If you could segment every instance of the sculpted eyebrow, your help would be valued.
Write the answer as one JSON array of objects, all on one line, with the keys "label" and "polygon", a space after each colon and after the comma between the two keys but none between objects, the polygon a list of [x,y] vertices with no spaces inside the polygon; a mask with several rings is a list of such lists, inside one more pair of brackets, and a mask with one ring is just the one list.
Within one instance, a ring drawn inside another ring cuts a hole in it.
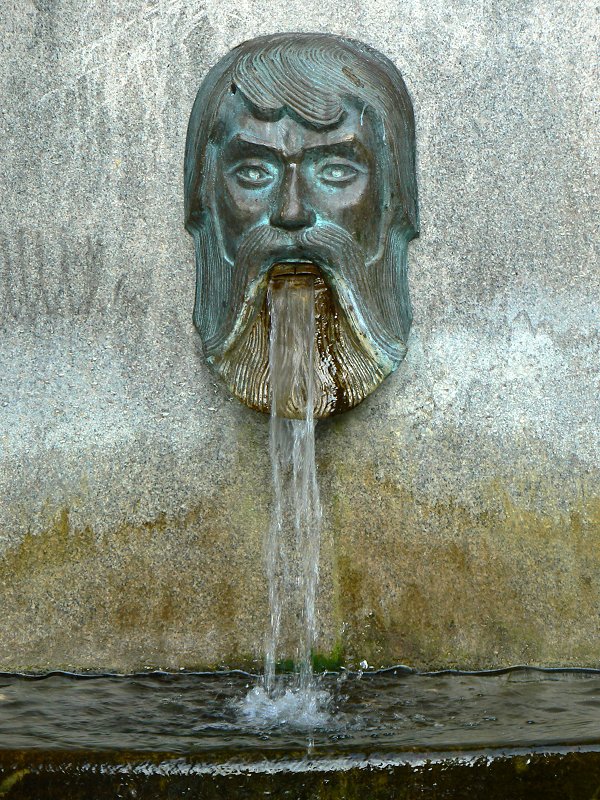
[{"label": "sculpted eyebrow", "polygon": [[[360,161],[367,161],[367,153],[362,143],[353,136],[349,136],[339,140],[328,143],[319,144],[304,148],[302,152],[313,157],[339,156]],[[237,156],[248,156],[278,158],[283,158],[295,155],[281,150],[271,144],[253,138],[247,137],[242,134],[237,134],[229,143],[227,147]]]},{"label": "sculpted eyebrow", "polygon": [[282,155],[278,149],[264,142],[247,138],[241,135],[237,135],[228,143],[227,148],[237,156],[249,156],[277,158]]},{"label": "sculpted eyebrow", "polygon": [[306,149],[307,153],[314,157],[338,156],[358,161],[366,161],[367,157],[366,148],[357,140],[353,138],[351,139],[328,143],[330,144],[317,145]]}]

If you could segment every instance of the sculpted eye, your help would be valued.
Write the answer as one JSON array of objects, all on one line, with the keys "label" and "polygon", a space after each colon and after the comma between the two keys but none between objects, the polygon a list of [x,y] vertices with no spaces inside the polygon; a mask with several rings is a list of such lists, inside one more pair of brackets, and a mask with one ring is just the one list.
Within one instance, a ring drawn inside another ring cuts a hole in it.
[{"label": "sculpted eye", "polygon": [[261,187],[271,182],[272,178],[271,172],[259,165],[241,165],[234,172],[237,179],[242,185],[250,187]]},{"label": "sculpted eye", "polygon": [[337,184],[348,183],[358,176],[359,172],[356,168],[347,163],[341,162],[335,162],[326,165],[320,169],[318,174],[320,179],[327,183]]}]

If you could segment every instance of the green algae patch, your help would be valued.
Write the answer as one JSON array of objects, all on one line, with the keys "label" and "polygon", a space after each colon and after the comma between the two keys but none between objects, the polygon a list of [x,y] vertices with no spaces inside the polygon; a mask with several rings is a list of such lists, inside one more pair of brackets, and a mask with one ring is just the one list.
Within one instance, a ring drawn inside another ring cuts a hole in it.
[{"label": "green algae patch", "polygon": [[0,797],[6,797],[15,786],[27,775],[32,771],[29,769],[19,769],[3,778],[0,782]]},{"label": "green algae patch", "polygon": [[262,631],[268,612],[262,561],[261,527],[243,505],[225,497],[232,511],[226,516],[208,499],[179,520],[163,515],[139,526],[128,525],[100,534],[72,525],[68,508],[62,510],[44,532],[26,534],[18,544],[6,549],[0,562],[0,601],[5,612],[0,632],[0,669],[38,672],[53,669],[129,672],[153,668],[177,670],[188,667],[214,669],[223,666],[255,665],[261,656]]},{"label": "green algae patch", "polygon": [[312,656],[312,662],[313,670],[318,673],[329,671],[338,671],[346,665],[346,660],[344,650],[341,642],[338,642],[332,650],[328,653],[315,652]]},{"label": "green algae patch", "polygon": [[334,533],[334,611],[348,662],[354,666],[364,660],[375,668],[400,663],[426,670],[443,668],[484,669],[521,663],[545,665],[599,666],[597,643],[600,638],[600,501],[583,493],[561,507],[552,498],[553,488],[535,480],[536,494],[510,491],[497,480],[478,487],[477,503],[458,502],[454,497],[433,502],[409,489],[403,481],[376,478],[377,464],[361,463],[365,503],[355,494],[345,495],[339,488],[349,482],[352,465],[339,466],[330,523]]},{"label": "green algae patch", "polygon": [[[331,671],[338,671],[345,666],[345,659],[341,645],[339,644],[329,653],[313,652],[311,656],[311,661],[313,672],[320,673]],[[293,658],[285,658],[276,661],[276,672],[283,674],[290,674],[298,671],[299,666]]]},{"label": "green algae patch", "polygon": [[[600,500],[593,492],[595,478],[557,489],[554,479],[518,464],[519,479],[473,477],[462,496],[421,491],[414,470],[393,474],[365,453],[366,445],[349,459],[332,459],[325,450],[320,470],[325,518],[318,599],[319,635],[313,658],[315,671],[358,667],[365,660],[371,669],[401,664],[425,670],[444,668],[485,669],[520,663],[550,666],[599,666],[600,614]],[[0,631],[0,669],[42,672],[53,669],[118,671],[240,668],[262,671],[264,633],[268,622],[268,595],[263,556],[263,535],[269,523],[270,488],[257,478],[252,491],[241,491],[236,474],[180,516],[163,513],[140,524],[123,524],[103,533],[75,524],[76,513],[61,508],[43,531],[28,533],[5,550],[0,561],[0,602],[4,611]],[[251,470],[251,463],[238,465],[245,475]]]}]

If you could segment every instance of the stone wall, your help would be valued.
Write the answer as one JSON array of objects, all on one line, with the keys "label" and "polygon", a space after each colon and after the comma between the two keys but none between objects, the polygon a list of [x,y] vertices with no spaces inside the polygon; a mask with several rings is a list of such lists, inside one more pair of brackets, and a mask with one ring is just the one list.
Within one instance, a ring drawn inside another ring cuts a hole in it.
[{"label": "stone wall", "polygon": [[208,68],[239,41],[277,30],[327,31],[362,39],[395,60],[405,78],[415,106],[422,233],[410,247],[410,282],[415,316],[408,357],[397,372],[356,411],[318,425],[318,463],[326,520],[322,552],[319,650],[340,663],[480,668],[520,663],[600,666],[600,272],[596,258],[597,221],[592,68],[598,31],[594,4],[551,0],[437,0],[384,3],[355,0],[217,1],[159,0],[5,0],[0,9],[1,88],[0,341],[0,669],[132,669],[252,665],[260,655],[267,612],[262,540],[271,501],[267,419],[229,399],[206,366],[191,321],[194,278],[192,243],[182,227],[182,158],[187,120],[196,91]]}]

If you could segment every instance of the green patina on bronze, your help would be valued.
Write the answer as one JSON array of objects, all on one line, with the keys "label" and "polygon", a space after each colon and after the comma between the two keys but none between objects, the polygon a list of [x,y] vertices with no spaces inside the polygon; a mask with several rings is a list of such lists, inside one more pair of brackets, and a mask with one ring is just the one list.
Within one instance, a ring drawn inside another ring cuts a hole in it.
[{"label": "green patina on bronze", "polygon": [[261,37],[238,46],[210,70],[198,92],[189,121],[185,162],[185,225],[195,240],[197,277],[194,322],[202,338],[207,359],[238,398],[255,409],[270,411],[268,348],[270,318],[266,289],[276,271],[279,280],[293,278],[299,268],[314,277],[316,290],[315,377],[315,417],[325,417],[355,406],[379,385],[404,357],[411,318],[407,278],[407,243],[418,234],[414,120],[411,102],[400,72],[386,57],[360,42],[326,34],[291,33]]}]

